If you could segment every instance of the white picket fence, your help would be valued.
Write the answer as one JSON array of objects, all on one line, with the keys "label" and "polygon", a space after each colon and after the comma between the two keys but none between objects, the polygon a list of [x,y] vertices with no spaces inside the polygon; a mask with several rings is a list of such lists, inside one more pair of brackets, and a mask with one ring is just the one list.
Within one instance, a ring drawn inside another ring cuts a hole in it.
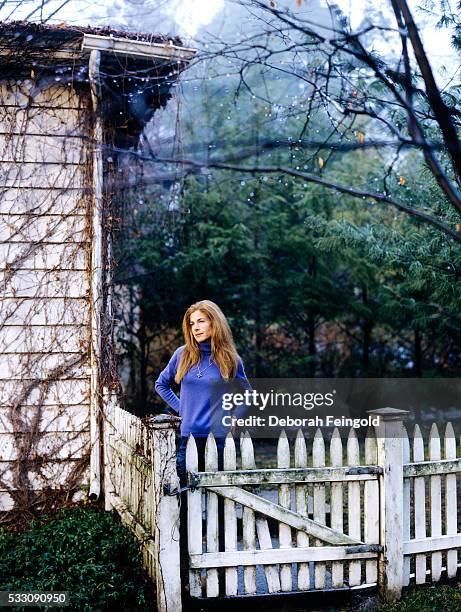
[{"label": "white picket fence", "polygon": [[[376,585],[385,601],[394,601],[400,597],[402,588],[411,583],[438,582],[442,576],[455,577],[457,570],[461,535],[458,531],[458,476],[461,472],[461,460],[452,426],[447,424],[442,440],[435,424],[425,442],[417,425],[410,440],[404,431],[402,410],[384,409],[374,413],[380,415],[381,423],[375,433],[360,443],[353,428],[343,439],[337,429],[330,438],[318,429],[310,447],[301,432],[292,443],[282,432],[277,448],[277,468],[256,467],[254,443],[247,433],[241,438],[239,453],[232,436],[226,438],[223,456],[223,470],[218,470],[218,451],[213,435],[209,436],[205,450],[204,471],[198,471],[199,459],[194,438],[190,437],[186,454],[189,484],[188,511],[189,589],[193,598],[238,597],[266,593],[298,592],[368,588]],[[172,423],[144,423],[123,410],[112,408],[112,424],[106,424],[106,447],[112,449],[107,457],[106,496],[142,542],[146,566],[157,583],[158,610],[182,610],[179,568],[178,497],[171,494],[178,485],[175,469],[174,428]],[[224,521],[224,543],[219,541],[220,521]],[[218,498],[224,498],[222,513],[219,508]]]},{"label": "white picket fence", "polygon": [[158,610],[181,610],[181,594],[179,580],[179,509],[176,497],[164,495],[164,488],[177,488],[175,431],[177,424],[174,418],[156,419],[146,422],[122,409],[112,399],[106,402],[104,424],[104,444],[105,454],[104,485],[106,510],[116,509],[122,520],[132,531],[139,541],[145,568],[156,585]]}]

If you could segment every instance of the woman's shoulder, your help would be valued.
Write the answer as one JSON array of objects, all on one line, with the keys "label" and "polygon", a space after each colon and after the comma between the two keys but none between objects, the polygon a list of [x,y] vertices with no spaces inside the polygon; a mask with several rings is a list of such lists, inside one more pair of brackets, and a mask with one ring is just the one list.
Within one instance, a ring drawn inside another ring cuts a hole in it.
[{"label": "woman's shoulder", "polygon": [[175,350],[172,356],[172,359],[176,359],[180,357],[185,348],[186,345],[181,345]]}]

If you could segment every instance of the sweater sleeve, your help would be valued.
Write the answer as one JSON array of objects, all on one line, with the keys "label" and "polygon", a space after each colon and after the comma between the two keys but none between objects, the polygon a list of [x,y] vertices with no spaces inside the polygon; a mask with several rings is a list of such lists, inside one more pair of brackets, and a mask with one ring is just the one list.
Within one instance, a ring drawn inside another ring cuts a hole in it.
[{"label": "sweater sleeve", "polygon": [[167,365],[160,374],[155,384],[155,390],[166,403],[178,413],[180,412],[180,401],[178,396],[174,392],[171,387],[174,381],[180,356],[180,348],[175,351],[175,352]]},{"label": "sweater sleeve", "polygon": [[[239,356],[238,363],[238,367],[235,379],[238,382],[239,388],[243,393],[246,390],[252,391],[253,390],[250,383],[247,378],[244,367],[243,362]],[[251,401],[250,403],[244,404],[238,407],[235,413],[235,417],[239,418],[243,417],[248,411],[251,406]]]}]

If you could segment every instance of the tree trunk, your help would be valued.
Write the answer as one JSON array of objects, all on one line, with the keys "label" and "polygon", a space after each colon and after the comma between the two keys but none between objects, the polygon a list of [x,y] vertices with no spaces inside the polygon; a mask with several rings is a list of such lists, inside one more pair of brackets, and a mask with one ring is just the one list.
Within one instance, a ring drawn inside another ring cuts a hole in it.
[{"label": "tree trunk", "polygon": [[422,377],[423,368],[422,357],[422,340],[420,331],[418,326],[416,327],[414,333],[414,372],[417,377]]}]

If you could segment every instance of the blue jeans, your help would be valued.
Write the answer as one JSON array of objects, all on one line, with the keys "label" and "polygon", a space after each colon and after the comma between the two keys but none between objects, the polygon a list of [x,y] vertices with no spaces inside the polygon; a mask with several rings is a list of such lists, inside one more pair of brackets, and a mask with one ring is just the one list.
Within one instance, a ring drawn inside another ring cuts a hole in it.
[{"label": "blue jeans", "polygon": [[[177,457],[176,461],[177,465],[177,472],[180,479],[180,487],[187,485],[186,472],[186,449],[188,437],[184,436],[181,436],[177,452]],[[194,437],[197,446],[198,460],[198,471],[204,471],[205,459],[205,448],[207,437]],[[223,470],[223,455],[225,438],[216,438],[216,442],[218,454],[218,469]]]}]

